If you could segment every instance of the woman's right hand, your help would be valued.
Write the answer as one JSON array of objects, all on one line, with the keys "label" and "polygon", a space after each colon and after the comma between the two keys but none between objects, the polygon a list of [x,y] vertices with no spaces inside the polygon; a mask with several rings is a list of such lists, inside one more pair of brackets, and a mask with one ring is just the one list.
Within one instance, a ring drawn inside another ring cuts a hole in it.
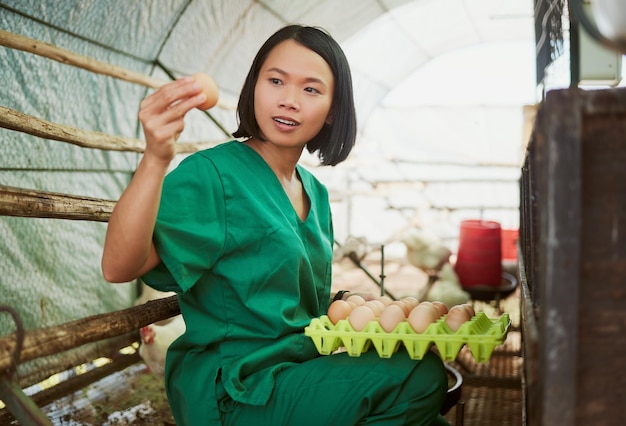
[{"label": "woman's right hand", "polygon": [[176,154],[175,144],[184,127],[184,117],[190,110],[203,103],[206,97],[201,92],[201,88],[192,77],[184,77],[164,85],[144,99],[140,104],[139,119],[143,127],[146,144],[144,156],[158,159],[169,164]]}]

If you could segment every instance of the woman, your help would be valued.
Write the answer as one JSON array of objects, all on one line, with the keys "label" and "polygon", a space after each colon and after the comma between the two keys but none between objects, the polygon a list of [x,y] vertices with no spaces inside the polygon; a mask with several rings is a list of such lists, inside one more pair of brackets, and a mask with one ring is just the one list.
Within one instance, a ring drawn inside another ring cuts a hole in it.
[{"label": "woman", "polygon": [[160,88],[142,102],[139,115],[146,138],[146,150],[134,176],[116,206],[109,221],[102,262],[103,275],[110,282],[126,282],[139,277],[157,290],[177,292],[187,331],[169,347],[165,376],[168,397],[177,425],[230,425],[433,424],[447,388],[446,376],[440,359],[431,354],[418,362],[403,355],[381,360],[373,350],[355,359],[344,354],[321,357],[303,329],[312,319],[326,313],[330,300],[333,231],[327,189],[297,163],[304,149],[317,153],[323,165],[336,165],[345,159],[355,143],[356,125],[350,69],[340,46],[319,28],[290,25],[273,34],[257,53],[243,87],[238,107],[239,127],[233,135],[243,141],[232,141],[190,156],[166,177],[186,112],[205,101],[194,81],[185,77]]}]

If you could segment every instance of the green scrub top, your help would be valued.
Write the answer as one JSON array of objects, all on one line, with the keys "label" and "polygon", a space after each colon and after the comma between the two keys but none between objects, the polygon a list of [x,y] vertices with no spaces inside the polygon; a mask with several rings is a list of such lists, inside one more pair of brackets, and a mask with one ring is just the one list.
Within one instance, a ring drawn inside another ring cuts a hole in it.
[{"label": "green scrub top", "polygon": [[166,363],[165,380],[167,395],[178,425],[220,424],[215,389],[218,380],[234,401],[254,405],[265,405],[272,392],[275,374],[291,365],[319,356],[311,339],[302,334],[311,319],[326,313],[330,297],[333,235],[330,207],[327,190],[315,177],[298,165],[297,170],[311,205],[306,221],[300,219],[276,176],[267,164],[252,148],[238,141],[231,141],[189,156],[165,178],[158,218],[153,239],[163,263],[141,278],[157,290],[178,292],[181,312],[186,322],[186,332],[169,347]]}]

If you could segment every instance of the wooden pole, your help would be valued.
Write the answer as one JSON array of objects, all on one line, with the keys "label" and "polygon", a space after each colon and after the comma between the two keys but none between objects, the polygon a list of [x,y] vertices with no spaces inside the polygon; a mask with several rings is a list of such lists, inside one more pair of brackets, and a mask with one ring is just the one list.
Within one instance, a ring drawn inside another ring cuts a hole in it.
[{"label": "wooden pole", "polygon": [[143,152],[145,148],[145,142],[137,139],[131,139],[113,136],[98,132],[87,131],[48,121],[7,108],[0,106],[0,126],[12,130],[18,131],[42,138],[71,143],[82,147],[121,151],[126,151]]},{"label": "wooden pole", "polygon": [[[66,352],[60,357],[48,357],[45,362],[35,368],[21,371],[14,379],[22,389],[38,384],[54,375],[67,371],[77,366],[89,363],[96,359],[104,357],[111,359],[116,358],[122,350],[136,343],[140,340],[140,334],[135,330],[132,332],[99,341],[76,350]],[[0,415],[0,425],[3,424]]]},{"label": "wooden pole", "polygon": [[[30,53],[93,72],[152,88],[158,88],[169,82],[129,70],[66,50],[50,44],[2,30],[0,30],[0,45]],[[217,106],[224,109],[234,109],[233,102],[228,102],[218,99]]]},{"label": "wooden pole", "polygon": [[130,82],[136,83],[153,88],[157,88],[166,83],[166,81],[158,79],[90,58],[58,47],[51,44],[32,39],[2,30],[0,30],[0,45],[34,54],[54,60],[61,63],[81,68],[96,73],[113,77]]},{"label": "wooden pole", "polygon": [[[141,305],[119,311],[91,316],[56,326],[26,331],[24,335],[23,346],[18,359],[18,363],[63,352],[85,344],[117,336],[137,330],[144,326],[172,317],[180,313],[177,296],[170,297],[149,301]],[[0,373],[11,368],[13,356],[17,338],[15,333],[0,339]]]},{"label": "wooden pole", "polygon": [[116,202],[94,198],[69,195],[65,194],[24,189],[0,185],[0,215],[7,216],[85,220],[103,222],[107,222]]},{"label": "wooden pole", "polygon": [[[29,134],[37,137],[69,143],[87,148],[119,151],[144,152],[145,148],[145,141],[135,139],[109,135],[100,132],[88,131],[48,121],[7,108],[0,106],[0,127]],[[201,142],[199,143],[180,143],[176,145],[177,153],[182,154],[191,153],[216,145],[220,142]]]}]

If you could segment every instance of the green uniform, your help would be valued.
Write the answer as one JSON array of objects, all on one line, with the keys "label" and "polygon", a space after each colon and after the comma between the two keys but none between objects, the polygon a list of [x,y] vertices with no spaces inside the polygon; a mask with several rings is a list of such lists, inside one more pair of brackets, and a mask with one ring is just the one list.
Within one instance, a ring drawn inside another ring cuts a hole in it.
[{"label": "green uniform", "polygon": [[[291,423],[287,414],[280,413],[281,423],[254,415],[252,424],[233,417],[258,408],[269,415],[271,405],[288,413],[291,408],[280,403],[280,392],[290,393],[296,379],[308,384],[307,374],[326,375],[334,373],[316,368],[298,379],[313,359],[321,359],[310,338],[304,336],[303,329],[313,318],[326,313],[330,298],[333,234],[327,190],[308,172],[298,165],[297,170],[311,205],[306,221],[300,219],[274,173],[260,156],[247,145],[234,141],[189,156],[166,177],[154,238],[162,263],[142,278],[155,289],[179,292],[179,303],[187,328],[185,334],[171,345],[167,357],[165,379],[168,398],[178,425],[263,424],[307,424],[305,419]],[[435,375],[446,377],[440,362],[434,366]],[[362,375],[369,369],[368,364],[362,363]],[[441,392],[435,392],[437,401],[441,402]],[[287,379],[287,389],[279,386]],[[410,361],[411,368],[420,363]]]}]

